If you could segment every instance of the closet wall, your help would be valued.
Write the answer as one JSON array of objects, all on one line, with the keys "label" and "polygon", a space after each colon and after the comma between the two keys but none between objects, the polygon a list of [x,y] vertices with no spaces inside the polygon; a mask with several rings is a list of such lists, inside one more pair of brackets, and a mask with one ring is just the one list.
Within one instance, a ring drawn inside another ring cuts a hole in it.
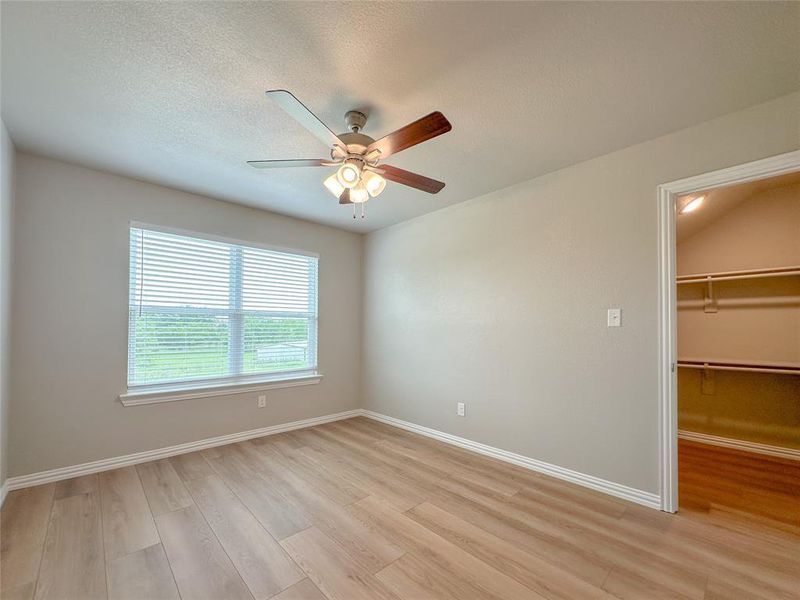
[{"label": "closet wall", "polygon": [[[703,308],[704,284],[678,285],[678,354],[680,359],[800,364],[800,276],[713,283],[718,312],[707,313]],[[703,388],[703,370],[680,368],[678,373],[679,395],[679,429],[787,447],[800,448],[800,376],[714,370]],[[800,265],[800,183],[761,191],[751,196],[677,245],[677,267],[679,275]],[[678,229],[700,213],[705,207],[693,213],[679,216]],[[715,202],[713,193],[707,203]]]}]

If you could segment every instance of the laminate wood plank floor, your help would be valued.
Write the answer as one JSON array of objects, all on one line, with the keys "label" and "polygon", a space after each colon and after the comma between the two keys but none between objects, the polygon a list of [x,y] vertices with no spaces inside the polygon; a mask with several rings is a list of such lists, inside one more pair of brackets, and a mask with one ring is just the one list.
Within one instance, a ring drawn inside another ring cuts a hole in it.
[{"label": "laminate wood plank floor", "polygon": [[2,510],[0,597],[81,600],[85,598],[299,600],[643,599],[800,599],[800,464],[680,442],[681,510],[677,515],[662,513],[361,417],[9,493]]},{"label": "laminate wood plank floor", "polygon": [[700,510],[716,508],[740,511],[764,518],[773,525],[797,531],[800,526],[800,461],[795,461],[680,440],[679,447],[679,506]]}]

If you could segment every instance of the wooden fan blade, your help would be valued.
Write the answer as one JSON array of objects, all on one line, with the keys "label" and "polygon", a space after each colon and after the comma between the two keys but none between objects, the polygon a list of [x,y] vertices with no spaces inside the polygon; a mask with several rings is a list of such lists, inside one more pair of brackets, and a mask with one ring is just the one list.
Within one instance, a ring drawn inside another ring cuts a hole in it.
[{"label": "wooden fan blade", "polygon": [[393,132],[374,142],[367,149],[367,153],[378,148],[381,153],[381,159],[450,131],[452,126],[442,113],[437,111],[430,114]]},{"label": "wooden fan blade", "polygon": [[292,94],[285,90],[271,90],[266,92],[266,95],[274,101],[285,111],[330,148],[336,145],[346,146],[326,125]]},{"label": "wooden fan blade", "polygon": [[382,172],[383,177],[388,180],[418,189],[435,195],[445,187],[445,183],[405,170],[385,164],[381,164],[379,168]]},{"label": "wooden fan blade", "polygon": [[342,193],[339,198],[339,204],[352,204],[352,201],[350,199],[350,190],[346,188]]},{"label": "wooden fan blade", "polygon": [[328,160],[320,159],[291,159],[287,160],[275,160],[249,161],[246,163],[255,168],[262,169],[274,168],[297,167],[328,166],[335,164]]}]

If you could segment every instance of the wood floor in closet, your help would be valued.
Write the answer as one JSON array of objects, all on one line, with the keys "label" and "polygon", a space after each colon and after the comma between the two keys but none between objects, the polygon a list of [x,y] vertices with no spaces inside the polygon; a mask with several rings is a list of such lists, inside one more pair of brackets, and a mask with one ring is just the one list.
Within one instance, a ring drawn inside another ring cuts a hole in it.
[{"label": "wood floor in closet", "polygon": [[451,599],[578,599],[585,598],[796,599],[800,569],[800,538],[798,524],[771,519],[769,514],[750,517],[737,506],[698,501],[675,516],[642,507],[363,418],[357,418],[9,493],[2,511],[2,598],[182,598],[310,600]]},{"label": "wood floor in closet", "polygon": [[771,456],[679,440],[679,506],[683,509],[707,511],[722,508],[749,514],[754,518],[762,518],[768,526],[783,528],[791,532],[797,532],[800,525],[800,462]]}]

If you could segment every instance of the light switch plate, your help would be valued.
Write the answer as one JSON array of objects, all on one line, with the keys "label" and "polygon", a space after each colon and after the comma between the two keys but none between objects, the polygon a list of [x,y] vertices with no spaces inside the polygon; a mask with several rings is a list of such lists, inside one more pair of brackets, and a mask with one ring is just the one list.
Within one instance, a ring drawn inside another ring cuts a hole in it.
[{"label": "light switch plate", "polygon": [[621,327],[621,308],[612,308],[608,309],[607,316],[607,327]]}]

